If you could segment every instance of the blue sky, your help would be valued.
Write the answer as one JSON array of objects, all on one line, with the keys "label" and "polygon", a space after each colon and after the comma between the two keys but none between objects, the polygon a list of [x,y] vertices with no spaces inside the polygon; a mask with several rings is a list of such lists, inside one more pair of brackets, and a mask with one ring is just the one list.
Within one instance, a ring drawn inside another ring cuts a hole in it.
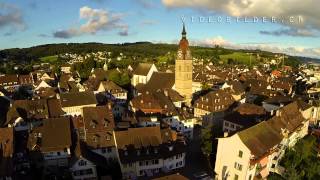
[{"label": "blue sky", "polygon": [[[286,23],[264,23],[260,22],[256,23],[237,22],[233,20],[229,23],[224,19],[228,17],[233,18],[246,16],[269,17],[274,15],[272,10],[264,10],[264,15],[254,2],[260,0],[251,0],[254,6],[250,6],[251,10],[243,9],[243,4],[231,8],[219,0],[214,0],[210,2],[202,0],[192,0],[188,1],[178,0],[101,0],[28,0],[0,0],[0,49],[20,47],[28,47],[41,44],[75,42],[91,42],[114,43],[144,41],[177,43],[181,32],[181,17],[186,17],[185,21],[190,42],[195,45],[213,46],[215,44],[231,48],[258,48],[278,52],[284,52],[295,55],[303,55],[313,57],[320,57],[320,46],[319,29],[320,23],[312,17],[304,16],[304,21],[302,25],[293,25]],[[210,18],[214,19],[219,17],[223,19],[221,23],[213,22],[200,22],[199,18]],[[312,6],[312,0],[307,0],[305,7]],[[256,8],[258,11],[254,11],[252,7]],[[196,21],[191,21],[192,16]],[[288,11],[286,15],[292,13]],[[231,0],[226,0],[225,3]]]}]

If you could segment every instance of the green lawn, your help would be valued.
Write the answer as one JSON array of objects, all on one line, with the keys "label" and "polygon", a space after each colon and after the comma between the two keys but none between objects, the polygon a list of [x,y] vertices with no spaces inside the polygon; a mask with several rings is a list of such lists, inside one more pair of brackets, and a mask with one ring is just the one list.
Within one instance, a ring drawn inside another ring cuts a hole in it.
[{"label": "green lawn", "polygon": [[41,62],[48,63],[53,63],[57,61],[58,57],[57,55],[52,55],[54,56],[50,56],[42,57],[40,58]]},{"label": "green lawn", "polygon": [[[227,64],[228,63],[228,59],[232,59],[235,62],[237,62],[241,64],[245,64],[249,65],[250,63],[250,54],[245,53],[241,52],[233,52],[235,53],[224,55],[220,55],[220,59],[222,60],[224,64]],[[251,58],[251,64],[253,65],[257,62],[256,60],[256,56],[254,55],[252,55]]]}]

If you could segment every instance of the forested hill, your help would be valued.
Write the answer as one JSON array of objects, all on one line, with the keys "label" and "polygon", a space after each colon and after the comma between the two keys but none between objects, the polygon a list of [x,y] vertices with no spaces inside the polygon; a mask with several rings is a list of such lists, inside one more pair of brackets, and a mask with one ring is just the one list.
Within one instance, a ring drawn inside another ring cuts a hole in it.
[{"label": "forested hill", "polygon": [[[150,42],[137,42],[135,43],[112,44],[94,43],[72,43],[50,44],[43,45],[26,48],[17,48],[1,50],[0,53],[0,59],[6,59],[21,62],[25,61],[26,62],[48,56],[56,55],[66,53],[71,53],[84,54],[92,52],[105,51],[111,51],[114,57],[122,53],[128,56],[133,56],[143,58],[155,58],[159,56],[163,56],[169,52],[176,52],[178,47],[177,44],[154,44]],[[235,51],[222,48],[217,48],[201,47],[191,47],[193,55],[197,57],[210,58],[217,57],[218,55],[229,54]]]},{"label": "forested hill", "polygon": [[[36,62],[42,57],[57,55],[67,53],[85,54],[93,52],[104,51],[112,52],[111,58],[115,58],[121,53],[128,57],[134,57],[138,59],[156,59],[169,53],[175,53],[178,47],[177,44],[156,44],[149,42],[137,42],[135,43],[112,44],[94,43],[72,43],[50,44],[43,45],[26,48],[17,48],[1,50],[0,53],[0,62],[7,61],[16,63],[21,64],[27,64],[31,62]],[[211,61],[217,61],[222,60],[226,61],[233,60],[230,62],[242,63],[247,61],[248,57],[248,52],[259,54],[260,57],[267,58],[273,57],[275,55],[273,53],[264,51],[256,50],[231,50],[216,46],[217,47],[204,47],[192,46],[191,48],[193,56],[197,58],[205,59],[209,59]],[[289,57],[290,62],[294,62],[294,65],[301,58],[297,57]]]},{"label": "forested hill", "polygon": [[177,49],[177,45],[159,44],[154,44],[147,42],[138,42],[136,43],[113,44],[91,43],[72,43],[50,44],[36,46],[28,48],[17,48],[1,50],[0,53],[0,58],[4,59],[5,58],[12,60],[23,61],[28,61],[35,60],[41,57],[56,55],[66,53],[71,53],[84,54],[93,52],[104,51],[110,51],[115,56],[121,52],[129,55],[136,56],[143,56],[150,57],[162,55],[169,51],[173,51]]}]

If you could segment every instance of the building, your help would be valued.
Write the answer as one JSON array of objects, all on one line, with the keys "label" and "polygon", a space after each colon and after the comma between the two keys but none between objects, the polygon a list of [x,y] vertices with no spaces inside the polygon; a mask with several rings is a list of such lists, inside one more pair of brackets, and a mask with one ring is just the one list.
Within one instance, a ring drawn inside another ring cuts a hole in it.
[{"label": "building", "polygon": [[96,166],[94,162],[95,159],[93,154],[88,151],[83,143],[77,142],[74,155],[71,159],[70,164],[70,171],[73,179],[75,180],[79,180],[88,179],[93,180],[97,179],[97,171]]},{"label": "building", "polygon": [[122,131],[115,131],[115,138],[116,144],[118,151],[118,158],[122,173],[124,179],[134,179],[139,176],[146,176],[150,177],[161,172],[168,172],[180,168],[184,167],[185,163],[186,147],[184,140],[179,138],[175,132],[169,129],[161,129],[158,125],[153,127],[132,128]]},{"label": "building", "polygon": [[297,141],[307,135],[308,131],[309,120],[304,117],[305,112],[297,102],[290,103],[277,111],[276,115],[269,119],[242,131],[236,133],[228,137],[220,138],[218,140],[218,144],[215,167],[216,178],[220,180],[229,179],[245,180],[262,179],[266,179],[270,172],[281,173],[279,163],[280,159],[283,157],[286,148],[294,146]]},{"label": "building", "polygon": [[83,126],[79,129],[79,133],[80,139],[84,141],[89,150],[90,150],[106,158],[106,160],[114,160],[117,158],[115,144],[113,136],[113,129],[115,128],[114,117],[113,119],[112,108],[110,104],[106,106],[90,107],[84,107],[82,112],[83,120]]},{"label": "building", "polygon": [[58,97],[59,98],[61,103],[62,109],[68,115],[80,115],[83,107],[95,107],[97,103],[96,97],[92,91],[87,91],[83,92],[65,93],[60,94]]},{"label": "building", "polygon": [[18,80],[18,75],[0,75],[0,87],[2,87],[6,90],[12,92],[17,89],[20,85],[19,78]]},{"label": "building", "polygon": [[134,87],[138,85],[139,84],[145,84],[149,81],[151,77],[154,72],[159,72],[154,64],[140,63],[134,70],[133,72],[133,76],[131,80],[131,83]]},{"label": "building", "polygon": [[108,98],[118,102],[125,102],[127,99],[127,95],[128,91],[124,89],[112,81],[101,81],[99,86],[98,87],[97,92],[105,94]]},{"label": "building", "polygon": [[35,153],[40,152],[43,158],[45,167],[68,167],[68,159],[71,155],[70,149],[72,144],[71,137],[70,120],[67,116],[62,118],[52,118],[43,120],[42,126],[35,127],[31,130],[28,138],[28,142],[27,146],[30,152],[34,152]]},{"label": "building", "polygon": [[264,108],[260,106],[254,105],[255,104],[243,103],[245,104],[240,104],[235,110],[226,115],[223,119],[224,120],[223,125],[223,132],[227,132],[229,133],[241,130],[252,126],[266,119],[266,112]]},{"label": "building", "polygon": [[186,33],[185,26],[183,23],[182,37],[179,44],[179,48],[177,54],[177,58],[175,62],[175,90],[185,97],[186,99],[187,104],[190,104],[192,99],[192,75],[193,69],[191,52],[189,48],[189,43],[186,37]]},{"label": "building", "polygon": [[13,162],[14,144],[14,132],[13,128],[0,128],[0,179],[9,180],[13,179],[12,178],[13,172]]},{"label": "building", "polygon": [[221,89],[220,90],[212,91],[198,98],[194,103],[194,116],[197,117],[202,117],[203,123],[203,125],[208,124],[221,124],[222,126],[222,118],[224,117],[225,113],[235,102],[235,100],[233,96],[225,90]]}]

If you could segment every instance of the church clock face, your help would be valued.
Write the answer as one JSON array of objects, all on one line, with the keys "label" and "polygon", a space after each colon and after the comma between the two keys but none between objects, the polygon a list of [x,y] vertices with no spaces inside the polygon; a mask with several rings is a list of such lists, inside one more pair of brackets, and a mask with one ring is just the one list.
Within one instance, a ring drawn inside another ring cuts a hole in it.
[{"label": "church clock face", "polygon": [[182,59],[183,57],[182,51],[180,49],[178,52],[178,59]]}]

